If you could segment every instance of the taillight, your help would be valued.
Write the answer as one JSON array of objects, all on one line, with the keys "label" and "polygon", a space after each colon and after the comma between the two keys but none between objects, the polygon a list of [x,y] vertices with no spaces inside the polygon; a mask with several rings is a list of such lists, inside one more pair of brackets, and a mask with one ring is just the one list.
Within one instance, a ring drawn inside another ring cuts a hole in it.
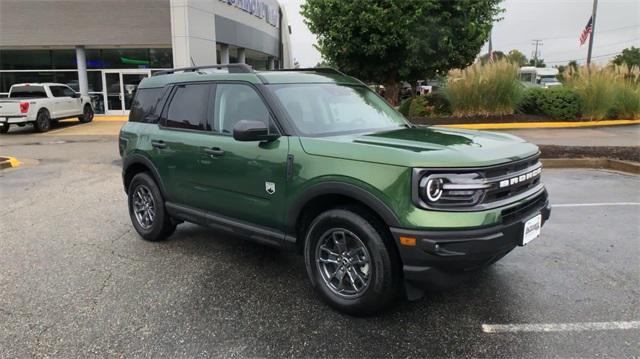
[{"label": "taillight", "polygon": [[23,113],[27,113],[29,110],[29,102],[21,102],[20,105],[20,112]]}]

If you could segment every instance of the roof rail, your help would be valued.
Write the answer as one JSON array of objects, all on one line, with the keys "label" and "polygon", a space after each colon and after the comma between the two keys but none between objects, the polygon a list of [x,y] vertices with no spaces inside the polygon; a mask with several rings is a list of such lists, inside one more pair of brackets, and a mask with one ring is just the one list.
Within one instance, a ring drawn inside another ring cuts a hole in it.
[{"label": "roof rail", "polygon": [[275,71],[311,71],[323,73],[330,73],[337,74],[345,76],[349,76],[344,73],[336,69],[329,67],[319,67],[315,68],[298,68],[282,69],[272,70]]},{"label": "roof rail", "polygon": [[160,71],[153,74],[153,76],[163,75],[170,74],[177,72],[195,72],[199,70],[204,69],[219,68],[217,69],[226,68],[229,70],[229,73],[250,73],[254,72],[251,66],[246,64],[236,63],[231,64],[221,64],[189,67],[178,68],[167,70]]}]

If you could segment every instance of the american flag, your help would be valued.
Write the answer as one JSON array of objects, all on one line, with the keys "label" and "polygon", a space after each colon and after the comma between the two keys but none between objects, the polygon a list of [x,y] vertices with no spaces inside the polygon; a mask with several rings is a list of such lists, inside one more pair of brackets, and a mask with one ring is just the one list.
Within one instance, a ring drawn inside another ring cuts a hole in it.
[{"label": "american flag", "polygon": [[592,17],[590,17],[586,25],[581,34],[579,39],[581,47],[585,43],[592,31]]}]

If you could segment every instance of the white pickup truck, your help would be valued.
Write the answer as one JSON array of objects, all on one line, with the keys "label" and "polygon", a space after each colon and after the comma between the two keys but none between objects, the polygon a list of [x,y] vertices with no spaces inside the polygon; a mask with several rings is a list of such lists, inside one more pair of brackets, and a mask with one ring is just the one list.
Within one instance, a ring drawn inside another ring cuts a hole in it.
[{"label": "white pickup truck", "polygon": [[30,123],[39,132],[47,132],[51,127],[51,123],[63,119],[78,117],[82,123],[93,121],[94,111],[89,96],[82,96],[66,85],[57,83],[25,83],[11,85],[8,99],[0,99],[0,133],[7,133],[11,125],[23,126]]}]

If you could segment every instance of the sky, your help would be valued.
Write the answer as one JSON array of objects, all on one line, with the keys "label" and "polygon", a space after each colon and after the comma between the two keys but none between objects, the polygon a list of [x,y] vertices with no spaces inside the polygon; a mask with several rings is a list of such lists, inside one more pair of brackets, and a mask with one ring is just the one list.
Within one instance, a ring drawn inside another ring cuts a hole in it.
[{"label": "sky", "polygon": [[[512,49],[517,49],[530,58],[534,50],[533,39],[542,39],[542,45],[539,49],[539,57],[544,59],[548,66],[563,64],[574,59],[584,64],[587,56],[587,44],[580,46],[578,39],[591,14],[593,4],[592,0],[504,0],[500,6],[506,10],[501,15],[502,19],[494,24],[493,33],[493,50],[507,52]],[[598,9],[595,27],[593,62],[606,63],[623,49],[632,46],[640,47],[640,0],[598,0]],[[300,14],[300,6],[305,0],[279,0],[285,7],[292,30],[291,40],[294,59],[300,63],[301,67],[312,67],[322,60],[320,55],[313,45],[317,39],[309,31]],[[487,52],[486,44],[482,51]]]}]

